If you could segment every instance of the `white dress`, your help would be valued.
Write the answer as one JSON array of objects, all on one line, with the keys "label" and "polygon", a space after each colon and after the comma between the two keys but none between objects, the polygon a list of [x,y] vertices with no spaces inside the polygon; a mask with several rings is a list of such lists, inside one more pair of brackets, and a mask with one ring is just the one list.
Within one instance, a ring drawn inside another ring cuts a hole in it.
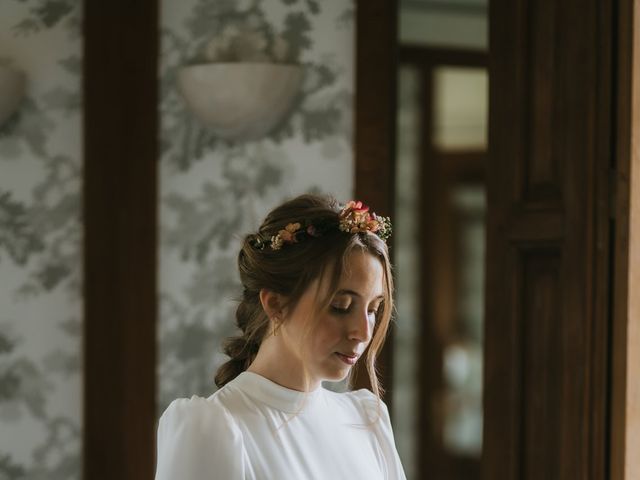
[{"label": "white dress", "polygon": [[387,407],[367,389],[344,393],[335,393],[321,387],[307,394],[283,387],[253,372],[244,372],[208,398],[175,399],[161,416],[158,428],[157,463],[155,480],[258,480],[406,480],[395,445]]}]

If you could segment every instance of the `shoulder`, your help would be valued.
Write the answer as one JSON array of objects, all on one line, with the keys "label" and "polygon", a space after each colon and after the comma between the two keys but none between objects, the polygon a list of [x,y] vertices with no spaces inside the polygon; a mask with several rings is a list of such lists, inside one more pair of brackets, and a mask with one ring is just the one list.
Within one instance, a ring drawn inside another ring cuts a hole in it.
[{"label": "shoulder", "polygon": [[214,395],[206,399],[201,397],[181,398],[172,401],[160,417],[157,435],[157,463],[155,480],[170,480],[181,479],[198,480],[210,478],[212,471],[220,474],[219,478],[244,478],[245,471],[242,436],[232,417]]},{"label": "shoulder", "polygon": [[194,395],[190,398],[179,398],[172,401],[162,414],[159,421],[159,431],[168,431],[177,434],[187,434],[203,436],[211,435],[222,430],[233,434],[237,429],[233,419],[227,410],[214,393],[210,398],[205,398]]},{"label": "shoulder", "polygon": [[366,423],[378,423],[378,420],[389,422],[389,414],[387,406],[383,400],[378,397],[371,391],[365,388],[341,393],[330,392],[332,396],[343,404],[345,408],[353,409]]},{"label": "shoulder", "polygon": [[370,406],[379,404],[387,406],[383,401],[372,392],[366,388],[345,392],[345,396],[351,397],[352,401],[354,401],[366,406]]},{"label": "shoulder", "polygon": [[365,388],[349,392],[346,394],[351,397],[353,402],[357,403],[363,409],[368,412],[372,411],[384,413],[388,416],[388,408],[385,402],[368,389]]}]

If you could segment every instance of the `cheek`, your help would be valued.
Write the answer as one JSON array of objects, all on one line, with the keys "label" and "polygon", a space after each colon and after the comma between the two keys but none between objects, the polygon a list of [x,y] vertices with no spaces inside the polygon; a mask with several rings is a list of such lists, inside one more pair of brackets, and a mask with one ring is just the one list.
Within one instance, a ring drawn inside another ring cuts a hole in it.
[{"label": "cheek", "polygon": [[341,324],[333,318],[329,317],[327,318],[323,318],[319,324],[314,335],[313,336],[316,349],[321,350],[325,350],[333,347],[337,344],[339,344],[342,339],[343,331]]}]

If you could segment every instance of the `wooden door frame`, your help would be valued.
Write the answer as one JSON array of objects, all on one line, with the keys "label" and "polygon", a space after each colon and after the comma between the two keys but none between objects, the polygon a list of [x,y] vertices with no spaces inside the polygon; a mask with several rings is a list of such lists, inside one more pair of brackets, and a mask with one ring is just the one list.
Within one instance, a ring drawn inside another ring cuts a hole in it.
[{"label": "wooden door frame", "polygon": [[[355,160],[354,170],[355,198],[362,200],[380,214],[388,216],[393,214],[395,193],[395,145],[397,38],[397,0],[356,0],[356,20],[355,43],[356,56],[354,148]],[[384,400],[392,412],[393,361],[393,330],[390,326],[388,336],[378,358],[377,367],[385,393]],[[366,374],[361,367],[356,369],[354,377],[354,388],[371,388]],[[390,240],[391,254],[393,258],[393,235]]]},{"label": "wooden door frame", "polygon": [[158,6],[155,0],[132,2],[121,0],[100,1],[84,0],[83,8],[84,170],[83,194],[84,245],[84,405],[83,478],[89,480],[140,480],[153,478],[155,466],[156,398],[156,321],[157,311],[156,276],[157,210],[158,114],[157,73],[158,51]]},{"label": "wooden door frame", "polygon": [[610,410],[611,423],[610,432],[610,480],[634,480],[640,477],[640,458],[637,454],[640,449],[640,295],[640,192],[640,3],[636,0],[620,0],[617,21],[618,42],[617,46],[618,84],[618,93],[616,101],[617,113],[616,121],[617,125],[615,165],[612,177],[612,187],[616,194],[614,216],[615,222],[612,328],[611,401]]}]

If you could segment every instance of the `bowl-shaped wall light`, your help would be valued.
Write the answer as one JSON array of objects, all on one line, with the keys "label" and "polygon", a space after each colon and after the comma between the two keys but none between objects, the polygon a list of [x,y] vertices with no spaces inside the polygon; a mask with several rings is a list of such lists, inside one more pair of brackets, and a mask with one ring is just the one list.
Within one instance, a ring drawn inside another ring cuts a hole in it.
[{"label": "bowl-shaped wall light", "polygon": [[202,64],[184,67],[178,73],[178,88],[188,107],[196,117],[219,137],[232,140],[250,140],[262,137],[280,122],[291,107],[302,83],[303,71],[301,66],[287,64],[239,62],[235,63],[218,63]]},{"label": "bowl-shaped wall light", "polygon": [[25,92],[26,79],[24,73],[12,69],[4,65],[0,65],[0,126],[15,112],[21,102]]}]

